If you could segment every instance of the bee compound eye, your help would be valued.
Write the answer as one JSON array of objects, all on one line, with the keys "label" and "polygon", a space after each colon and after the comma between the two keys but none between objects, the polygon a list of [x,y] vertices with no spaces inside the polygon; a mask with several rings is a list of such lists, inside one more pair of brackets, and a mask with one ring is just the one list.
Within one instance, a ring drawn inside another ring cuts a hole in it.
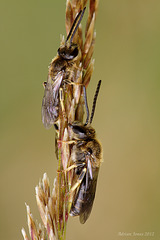
[{"label": "bee compound eye", "polygon": [[76,126],[72,125],[72,130],[73,128],[74,133],[79,134],[84,134],[85,132],[83,128],[79,126]]},{"label": "bee compound eye", "polygon": [[61,48],[59,48],[58,51],[58,55],[63,58],[65,58],[65,47]]},{"label": "bee compound eye", "polygon": [[64,59],[67,60],[71,60],[75,58],[78,54],[78,47],[74,45],[75,46],[66,47],[68,46],[63,47],[58,49],[58,55]]},{"label": "bee compound eye", "polygon": [[86,132],[84,127],[72,124],[69,124],[69,126],[72,130],[75,135],[78,139],[85,139],[87,137]]},{"label": "bee compound eye", "polygon": [[71,52],[72,58],[75,58],[78,54],[78,47],[74,47],[73,51]]}]

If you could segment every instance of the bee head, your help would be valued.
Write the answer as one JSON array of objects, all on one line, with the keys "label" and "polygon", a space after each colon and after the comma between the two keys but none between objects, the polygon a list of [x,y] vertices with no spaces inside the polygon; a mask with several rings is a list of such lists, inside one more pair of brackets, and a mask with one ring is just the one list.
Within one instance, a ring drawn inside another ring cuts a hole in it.
[{"label": "bee head", "polygon": [[72,42],[76,32],[80,24],[84,14],[86,7],[78,13],[73,23],[69,33],[65,42],[65,46],[59,48],[58,51],[58,55],[64,59],[67,60],[71,60],[78,56],[79,51],[78,48],[77,44],[76,44]]},{"label": "bee head", "polygon": [[85,125],[80,122],[76,121],[71,124],[69,124],[69,126],[72,130],[74,139],[80,140],[84,140],[92,138],[92,139],[95,138],[95,130],[90,126],[83,126]]},{"label": "bee head", "polygon": [[71,43],[72,44],[68,47],[66,44],[64,47],[60,47],[58,50],[58,55],[64,59],[67,60],[71,60],[75,58],[76,56],[77,58],[78,53],[79,53],[77,44]]}]

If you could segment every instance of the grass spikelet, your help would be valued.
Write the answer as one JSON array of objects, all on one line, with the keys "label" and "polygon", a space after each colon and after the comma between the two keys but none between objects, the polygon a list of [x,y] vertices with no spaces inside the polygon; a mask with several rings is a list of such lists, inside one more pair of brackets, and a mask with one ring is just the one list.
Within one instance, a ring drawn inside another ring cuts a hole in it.
[{"label": "grass spikelet", "polygon": [[[34,221],[28,205],[26,204],[29,233],[32,240],[37,239],[63,240],[66,239],[66,227],[72,202],[72,199],[69,192],[74,182],[74,178],[73,171],[64,172],[72,163],[70,157],[72,150],[72,144],[66,144],[66,141],[72,141],[72,135],[68,127],[68,123],[71,123],[76,120],[83,122],[84,108],[83,90],[82,85],[88,86],[93,70],[94,62],[92,59],[96,36],[94,28],[98,5],[98,0],[90,0],[89,5],[87,22],[84,35],[82,30],[83,20],[79,26],[72,41],[77,44],[81,53],[79,58],[73,65],[72,71],[70,73],[70,78],[72,83],[65,84],[65,88],[62,93],[61,100],[61,107],[59,111],[59,116],[57,124],[59,131],[56,131],[55,143],[56,147],[56,157],[58,161],[57,171],[55,171],[56,175],[53,188],[51,190],[50,187],[49,180],[46,173],[43,176],[42,181],[40,181],[38,186],[35,187],[37,205],[39,210],[43,226],[36,224]],[[65,23],[67,36],[69,32],[76,16],[87,4],[88,0],[66,0],[66,21]],[[22,229],[22,233],[24,240],[29,240],[24,229]],[[65,38],[61,36],[61,46],[65,45]],[[55,70],[49,66],[49,74]],[[86,37],[83,39],[82,35]],[[66,83],[67,79],[65,79]]]}]

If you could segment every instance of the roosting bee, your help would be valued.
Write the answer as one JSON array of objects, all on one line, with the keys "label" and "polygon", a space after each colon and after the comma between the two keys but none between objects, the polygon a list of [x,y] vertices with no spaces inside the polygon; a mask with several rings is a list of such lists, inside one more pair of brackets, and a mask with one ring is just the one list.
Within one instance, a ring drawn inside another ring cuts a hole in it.
[{"label": "roosting bee", "polygon": [[84,86],[84,92],[85,104],[87,112],[87,118],[85,124],[76,121],[68,125],[72,129],[73,135],[73,142],[74,142],[71,154],[71,159],[74,164],[68,168],[68,170],[73,169],[78,178],[77,182],[73,186],[70,191],[70,195],[75,191],[70,212],[70,216],[79,216],[82,224],[86,222],[91,212],[92,207],[95,196],[97,180],[102,157],[102,150],[101,145],[96,138],[96,134],[94,128],[89,125],[93,122],[92,121],[95,110],[96,102],[100,87],[101,83],[101,79],[97,85],[97,89],[95,94],[92,109],[92,111],[89,122],[89,112],[87,102],[86,91]]},{"label": "roosting bee", "polygon": [[75,34],[78,28],[84,14],[85,8],[79,12],[74,21],[66,40],[64,45],[59,47],[57,55],[52,61],[49,67],[49,70],[47,82],[44,82],[44,89],[45,87],[44,95],[42,103],[42,121],[44,125],[46,128],[50,128],[58,119],[59,115],[60,97],[59,91],[62,84],[66,82],[67,83],[74,84],[73,80],[74,76],[75,75],[78,68],[81,57],[81,52],[77,44],[72,42]]}]

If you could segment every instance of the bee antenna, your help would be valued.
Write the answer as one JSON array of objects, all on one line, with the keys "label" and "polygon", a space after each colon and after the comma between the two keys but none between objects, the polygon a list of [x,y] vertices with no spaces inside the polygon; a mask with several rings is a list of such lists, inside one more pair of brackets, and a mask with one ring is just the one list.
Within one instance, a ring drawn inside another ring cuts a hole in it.
[{"label": "bee antenna", "polygon": [[92,122],[95,110],[97,99],[99,92],[101,84],[101,80],[99,80],[96,91],[94,97],[92,108],[92,110],[90,118],[90,125]]},{"label": "bee antenna", "polygon": [[88,106],[87,99],[86,87],[84,85],[83,88],[84,98],[86,110],[87,116],[86,121],[84,125],[85,127],[88,123],[89,119],[89,110]]},{"label": "bee antenna", "polygon": [[84,14],[86,7],[83,9],[83,12],[82,10],[80,11],[81,15],[79,20],[75,28],[70,40],[70,45],[71,45],[73,38],[79,26],[79,24],[80,24]]},{"label": "bee antenna", "polygon": [[[65,45],[70,37],[71,37],[70,41],[70,45],[71,45],[73,38],[76,32],[83,17],[86,7],[82,10],[84,11],[80,10],[80,11],[76,17],[74,21],[70,31],[65,42]],[[78,20],[79,18],[79,22]]]}]

